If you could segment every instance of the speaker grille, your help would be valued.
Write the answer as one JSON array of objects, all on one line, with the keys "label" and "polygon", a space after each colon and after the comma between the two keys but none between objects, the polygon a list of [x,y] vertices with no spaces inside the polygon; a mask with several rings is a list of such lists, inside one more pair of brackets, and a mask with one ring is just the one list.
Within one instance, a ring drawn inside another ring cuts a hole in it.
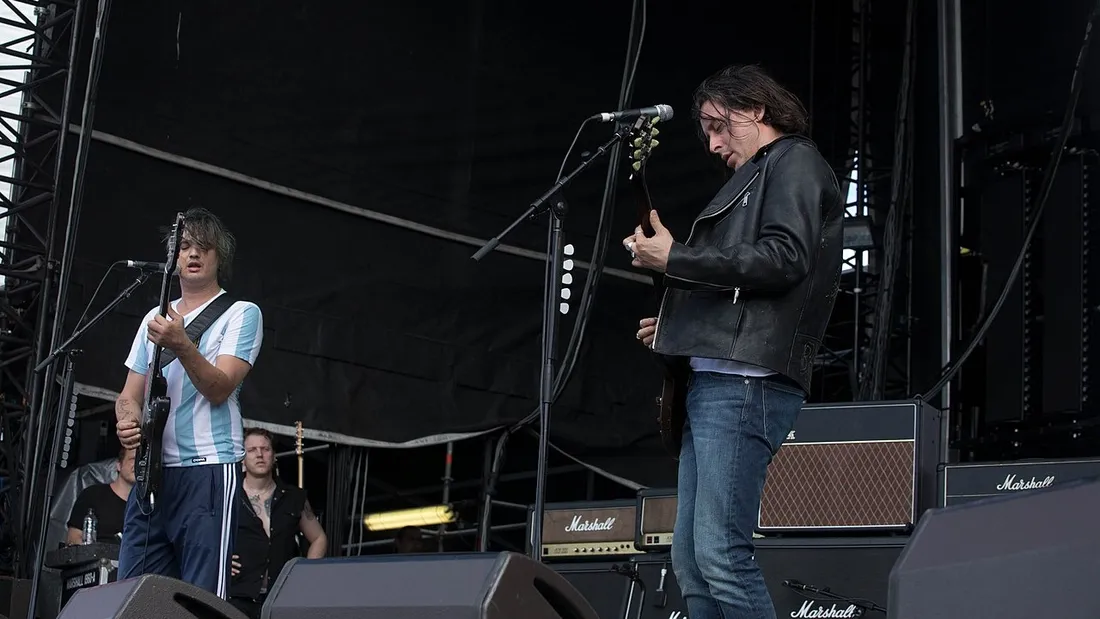
[{"label": "speaker grille", "polygon": [[758,525],[760,529],[821,528],[904,527],[912,523],[914,510],[914,442],[910,440],[795,444],[785,444],[770,464],[762,498]]}]

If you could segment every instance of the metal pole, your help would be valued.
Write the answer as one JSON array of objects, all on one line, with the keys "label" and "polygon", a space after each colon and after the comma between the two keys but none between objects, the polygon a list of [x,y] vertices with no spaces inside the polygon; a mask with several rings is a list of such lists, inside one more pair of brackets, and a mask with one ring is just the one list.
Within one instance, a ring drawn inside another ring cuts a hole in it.
[{"label": "metal pole", "polygon": [[[450,496],[450,488],[452,480],[453,442],[449,440],[446,445],[446,452],[444,474],[442,480],[443,484],[442,493],[442,504],[445,505],[449,504]],[[437,531],[438,551],[443,552],[443,541],[446,531],[446,524],[440,524]]]},{"label": "metal pole", "polygon": [[493,480],[495,460],[494,455],[494,441],[487,438],[484,442],[484,454],[481,496],[481,504],[478,521],[478,527],[479,531],[476,540],[476,550],[485,553],[488,549],[489,528],[493,503],[492,496],[493,489],[491,485]]},{"label": "metal pole", "polygon": [[[940,291],[940,313],[942,317],[940,326],[941,368],[949,366],[952,358],[954,334],[954,296],[956,255],[956,207],[955,202],[959,181],[955,174],[955,142],[962,134],[962,100],[961,36],[958,0],[937,0],[939,81],[939,149],[940,181],[939,185],[940,235],[939,239],[941,264]],[[940,462],[948,462],[951,431],[951,382],[941,391]]]}]

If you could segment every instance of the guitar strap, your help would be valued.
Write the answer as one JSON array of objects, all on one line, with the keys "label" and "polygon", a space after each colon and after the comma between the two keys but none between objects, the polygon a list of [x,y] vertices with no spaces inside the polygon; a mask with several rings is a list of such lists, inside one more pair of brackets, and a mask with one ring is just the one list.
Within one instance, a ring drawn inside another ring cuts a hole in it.
[{"label": "guitar strap", "polygon": [[[188,324],[185,330],[188,339],[197,345],[202,335],[209,327],[215,321],[230,307],[238,300],[225,292],[216,298],[194,319]],[[166,348],[162,351],[160,366],[162,370],[177,357],[175,353]]]}]

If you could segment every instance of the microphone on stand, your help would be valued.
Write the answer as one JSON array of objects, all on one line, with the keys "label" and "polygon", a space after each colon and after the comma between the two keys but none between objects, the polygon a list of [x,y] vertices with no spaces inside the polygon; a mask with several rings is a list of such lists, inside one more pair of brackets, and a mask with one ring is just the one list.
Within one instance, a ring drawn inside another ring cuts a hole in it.
[{"label": "microphone on stand", "polygon": [[805,584],[797,580],[784,580],[782,584],[787,587],[800,591],[814,593],[825,593],[831,590],[827,587],[823,589],[812,585]]},{"label": "microphone on stand", "polygon": [[153,262],[129,260],[125,260],[124,262],[127,267],[134,268],[147,271],[162,272],[166,269],[166,262]]},{"label": "microphone on stand", "polygon": [[662,121],[667,121],[673,119],[674,113],[672,106],[663,104],[659,104],[654,106],[603,113],[599,113],[592,116],[590,120],[597,120],[601,122],[610,122],[616,120],[634,118],[640,116],[656,116]]}]

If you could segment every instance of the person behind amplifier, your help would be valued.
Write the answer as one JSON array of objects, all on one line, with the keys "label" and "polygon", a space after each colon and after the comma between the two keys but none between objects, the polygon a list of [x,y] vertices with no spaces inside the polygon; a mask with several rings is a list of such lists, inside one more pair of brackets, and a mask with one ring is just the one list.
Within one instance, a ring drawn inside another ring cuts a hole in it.
[{"label": "person behind amplifier", "polygon": [[394,549],[396,553],[423,553],[428,551],[428,546],[423,537],[423,533],[418,527],[410,525],[400,528],[394,538]]},{"label": "person behind amplifier", "polygon": [[[230,580],[230,555],[236,528],[236,509],[230,509],[240,488],[239,471],[244,454],[242,418],[238,396],[241,384],[259,355],[263,335],[261,310],[253,303],[229,297],[221,285],[229,278],[236,240],[218,217],[205,209],[195,208],[186,211],[176,267],[182,296],[171,303],[167,318],[160,316],[156,307],[148,312],[138,330],[125,364],[130,371],[116,405],[117,433],[124,448],[137,448],[141,438],[139,423],[144,404],[145,380],[157,344],[176,355],[164,369],[171,406],[162,442],[163,476],[153,509],[133,491],[128,499],[119,558],[119,580],[150,573],[176,577],[226,599]],[[209,307],[217,316],[193,343],[184,329]]]},{"label": "person behind amplifier", "polygon": [[305,491],[284,483],[275,476],[276,466],[272,435],[259,427],[245,430],[244,495],[237,500],[238,527],[232,566],[231,603],[249,617],[258,619],[271,582],[278,576],[286,562],[300,553],[296,536],[299,531],[309,543],[307,559],[323,558],[326,554],[328,542],[326,534],[308,502]]},{"label": "person behind amplifier", "polygon": [[79,494],[73,506],[68,520],[66,542],[70,545],[80,545],[83,540],[83,522],[90,508],[97,518],[96,534],[97,542],[116,543],[123,529],[124,516],[127,500],[134,483],[134,467],[135,451],[131,449],[121,448],[116,461],[117,476],[112,482],[105,484],[95,484],[83,489]]},{"label": "person behind amplifier", "polygon": [[799,135],[807,129],[807,115],[800,101],[757,66],[730,66],[705,79],[694,93],[694,114],[709,151],[735,172],[693,224],[693,230],[686,242],[676,242],[654,211],[650,217],[656,235],[647,238],[639,228],[622,242],[633,255],[633,265],[661,273],[667,290],[659,317],[642,319],[636,337],[666,361],[690,369],[678,477],[678,508],[672,544],[672,566],[692,619],[775,618],[774,608],[755,558],[752,539],[768,465],[791,430],[809,391],[814,361],[836,297],[842,258],[842,197],[834,173],[810,140]]}]

